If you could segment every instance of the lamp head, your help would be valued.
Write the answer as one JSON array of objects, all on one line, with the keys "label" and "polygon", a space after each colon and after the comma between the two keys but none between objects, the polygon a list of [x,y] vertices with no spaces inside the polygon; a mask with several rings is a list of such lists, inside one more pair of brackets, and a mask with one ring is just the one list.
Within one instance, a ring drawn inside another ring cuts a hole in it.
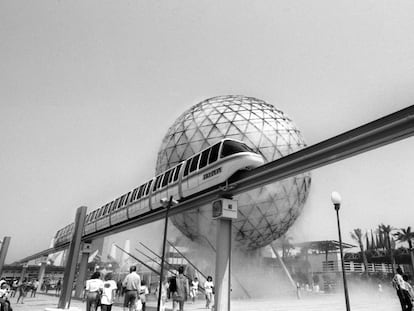
[{"label": "lamp head", "polygon": [[331,200],[335,207],[335,209],[339,209],[341,202],[341,197],[339,193],[335,191],[331,193]]},{"label": "lamp head", "polygon": [[[165,207],[167,207],[170,201],[170,199],[168,198],[162,198],[160,201],[161,205]],[[179,203],[178,201],[172,198],[171,199],[171,205],[175,205]]]}]

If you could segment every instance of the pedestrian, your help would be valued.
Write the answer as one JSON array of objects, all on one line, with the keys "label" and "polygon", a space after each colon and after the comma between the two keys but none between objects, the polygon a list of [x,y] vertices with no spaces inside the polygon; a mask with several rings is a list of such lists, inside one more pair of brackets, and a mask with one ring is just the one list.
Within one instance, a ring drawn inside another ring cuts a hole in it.
[{"label": "pedestrian", "polygon": [[210,304],[214,303],[214,298],[213,294],[214,290],[214,285],[213,280],[211,276],[208,276],[206,282],[204,283],[206,302],[206,308],[210,308]]},{"label": "pedestrian", "polygon": [[413,288],[409,282],[408,280],[408,276],[407,275],[403,275],[403,279],[405,283],[406,288],[408,292],[410,301],[412,302],[414,298],[414,292]]},{"label": "pedestrian", "polygon": [[60,278],[57,283],[56,286],[55,291],[56,289],[56,296],[59,296],[60,294],[62,283],[61,278]]},{"label": "pedestrian", "polygon": [[402,309],[402,311],[411,311],[412,309],[412,305],[407,285],[403,278],[403,274],[402,270],[399,266],[396,270],[396,273],[392,280],[392,284],[395,289],[401,305]]},{"label": "pedestrian", "polygon": [[16,304],[18,304],[21,299],[21,304],[25,303],[24,302],[24,299],[26,296],[29,286],[29,284],[27,282],[26,278],[18,285],[18,289],[19,295],[17,299]]},{"label": "pedestrian", "polygon": [[39,281],[36,279],[32,282],[31,287],[31,297],[34,297],[32,298],[36,297],[36,293],[39,285]]},{"label": "pedestrian", "polygon": [[12,311],[11,305],[10,304],[10,300],[9,302],[8,297],[10,294],[10,288],[6,281],[2,279],[1,281],[0,279],[0,302],[1,310],[4,311]]},{"label": "pedestrian", "polygon": [[124,305],[123,303],[124,311],[128,309],[131,311],[134,311],[136,302],[139,298],[139,290],[141,286],[141,281],[139,276],[136,272],[136,266],[131,266],[130,268],[130,272],[125,278],[122,284],[125,288]]},{"label": "pedestrian", "polygon": [[167,299],[168,294],[167,294],[170,283],[169,283],[167,278],[165,278],[162,283],[161,288],[161,292],[160,307],[160,311],[165,311]]},{"label": "pedestrian", "polygon": [[143,281],[142,279],[139,294],[142,305],[142,311],[145,311],[146,309],[146,297],[149,293],[149,290],[144,279]]},{"label": "pedestrian", "polygon": [[15,279],[12,281],[11,288],[10,297],[15,297],[17,290],[18,286],[18,282],[19,283],[17,279]]},{"label": "pedestrian", "polygon": [[96,311],[100,303],[103,290],[104,283],[103,282],[100,278],[100,272],[96,271],[92,275],[90,279],[86,281],[85,293],[86,301],[86,311]]},{"label": "pedestrian", "polygon": [[112,305],[114,302],[116,296],[117,285],[115,281],[113,279],[112,273],[110,272],[105,275],[105,280],[103,284],[103,290],[101,300],[101,310],[104,311],[111,311]]},{"label": "pedestrian", "polygon": [[117,284],[116,297],[118,298],[122,297],[123,293],[122,280],[120,279],[118,279]]},{"label": "pedestrian", "polygon": [[181,266],[178,269],[178,273],[179,273],[175,280],[176,284],[176,286],[175,291],[172,291],[173,309],[173,311],[180,310],[178,311],[183,311],[184,309],[184,303],[187,299],[187,297],[189,294],[189,287],[187,278],[184,275],[184,268],[185,267]]},{"label": "pedestrian", "polygon": [[196,299],[198,294],[199,282],[197,277],[196,277],[192,280],[190,290],[190,296],[192,300],[192,303],[195,303],[195,299]]},{"label": "pedestrian", "polygon": [[296,282],[296,291],[297,299],[299,299],[300,301],[301,297],[301,288],[299,282]]}]

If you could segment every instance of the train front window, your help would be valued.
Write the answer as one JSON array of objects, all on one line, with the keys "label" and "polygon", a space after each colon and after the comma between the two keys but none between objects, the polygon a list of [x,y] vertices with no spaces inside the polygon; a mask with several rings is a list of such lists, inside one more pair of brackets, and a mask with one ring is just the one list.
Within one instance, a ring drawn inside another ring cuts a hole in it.
[{"label": "train front window", "polygon": [[231,155],[234,154],[242,152],[253,152],[253,150],[246,145],[242,143],[234,141],[229,140],[225,140],[223,143],[223,145],[221,154],[221,158],[223,158]]}]

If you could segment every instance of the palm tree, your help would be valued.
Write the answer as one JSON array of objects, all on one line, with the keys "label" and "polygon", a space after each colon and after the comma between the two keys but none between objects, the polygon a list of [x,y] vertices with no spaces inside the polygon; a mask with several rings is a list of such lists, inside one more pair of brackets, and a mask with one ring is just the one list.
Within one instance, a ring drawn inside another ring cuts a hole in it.
[{"label": "palm tree", "polygon": [[393,274],[395,274],[395,259],[392,245],[391,240],[391,231],[395,229],[390,226],[390,225],[381,224],[380,226],[379,224],[380,234],[383,234],[385,241],[384,240],[385,247],[388,251],[391,260],[392,270]]},{"label": "palm tree", "polygon": [[363,244],[363,234],[361,229],[357,228],[358,229],[354,229],[350,234],[353,239],[358,242],[360,249],[363,261],[364,269],[365,273],[368,273],[368,263],[366,255]]},{"label": "palm tree", "polygon": [[414,273],[414,261],[413,246],[412,239],[414,239],[414,232],[411,231],[411,227],[409,226],[408,225],[407,229],[401,228],[399,232],[395,233],[394,236],[396,237],[397,241],[403,242],[407,242],[409,247],[411,263],[413,271]]},{"label": "palm tree", "polygon": [[277,241],[277,243],[282,249],[282,258],[284,259],[289,255],[290,251],[290,249],[293,249],[294,247],[291,243],[292,239],[293,238],[286,235],[282,235]]}]

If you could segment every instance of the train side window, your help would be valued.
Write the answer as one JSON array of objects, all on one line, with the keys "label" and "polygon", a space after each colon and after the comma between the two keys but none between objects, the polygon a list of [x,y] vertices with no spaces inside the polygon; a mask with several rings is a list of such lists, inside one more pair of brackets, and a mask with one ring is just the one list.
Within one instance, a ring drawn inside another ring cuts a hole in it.
[{"label": "train side window", "polygon": [[131,191],[127,193],[125,199],[124,204],[122,205],[127,205],[131,194],[132,192]]},{"label": "train side window", "polygon": [[123,204],[125,197],[125,195],[122,195],[118,203],[117,209],[119,209]]},{"label": "train side window", "polygon": [[192,159],[190,158],[191,159],[187,159],[184,170],[184,174],[182,175],[187,176],[189,171],[189,170]]},{"label": "train side window", "polygon": [[139,187],[138,187],[134,189],[132,193],[131,202],[135,201],[137,199],[137,195],[139,190]]},{"label": "train side window", "polygon": [[91,218],[91,221],[94,221],[95,219],[96,211],[97,210],[93,211]]},{"label": "train side window", "polygon": [[220,144],[215,144],[211,149],[210,155],[208,163],[210,164],[214,162],[218,159],[218,155],[220,146]]},{"label": "train side window", "polygon": [[192,160],[190,168],[190,173],[195,171],[196,170],[197,170],[198,163],[200,156],[200,154],[197,154]]},{"label": "train side window", "polygon": [[168,181],[171,171],[172,170],[168,170],[164,175],[162,182],[162,183],[161,187],[165,187],[167,185]]},{"label": "train side window", "polygon": [[112,201],[109,209],[109,213],[110,213],[114,210],[115,206],[115,201]]},{"label": "train side window", "polygon": [[101,217],[101,216],[103,212],[104,207],[101,207],[98,212],[97,218]]},{"label": "train side window", "polygon": [[179,173],[182,166],[181,162],[176,168],[176,170],[174,174],[174,179],[172,180],[177,181],[178,179]]},{"label": "train side window", "polygon": [[107,203],[104,208],[103,216],[104,214],[105,216],[108,212],[109,206],[111,204]]},{"label": "train side window", "polygon": [[175,175],[175,171],[177,168],[178,167],[174,167],[174,168],[170,170],[169,179],[168,177],[168,182],[169,184],[172,183],[174,175]]},{"label": "train side window", "polygon": [[207,148],[209,149],[205,150],[202,152],[200,161],[199,168],[200,169],[206,166],[208,161],[209,151],[210,153],[211,148]]},{"label": "train side window", "polygon": [[146,189],[145,193],[146,197],[149,193],[151,186],[151,185],[153,181],[154,180],[150,180],[148,183],[148,185]]},{"label": "train side window", "polygon": [[144,184],[140,186],[137,198],[138,199],[142,197],[146,184]]},{"label": "train side window", "polygon": [[157,190],[159,187],[159,183],[161,179],[162,175],[158,175],[160,176],[157,176],[155,182],[154,181],[153,191]]}]

